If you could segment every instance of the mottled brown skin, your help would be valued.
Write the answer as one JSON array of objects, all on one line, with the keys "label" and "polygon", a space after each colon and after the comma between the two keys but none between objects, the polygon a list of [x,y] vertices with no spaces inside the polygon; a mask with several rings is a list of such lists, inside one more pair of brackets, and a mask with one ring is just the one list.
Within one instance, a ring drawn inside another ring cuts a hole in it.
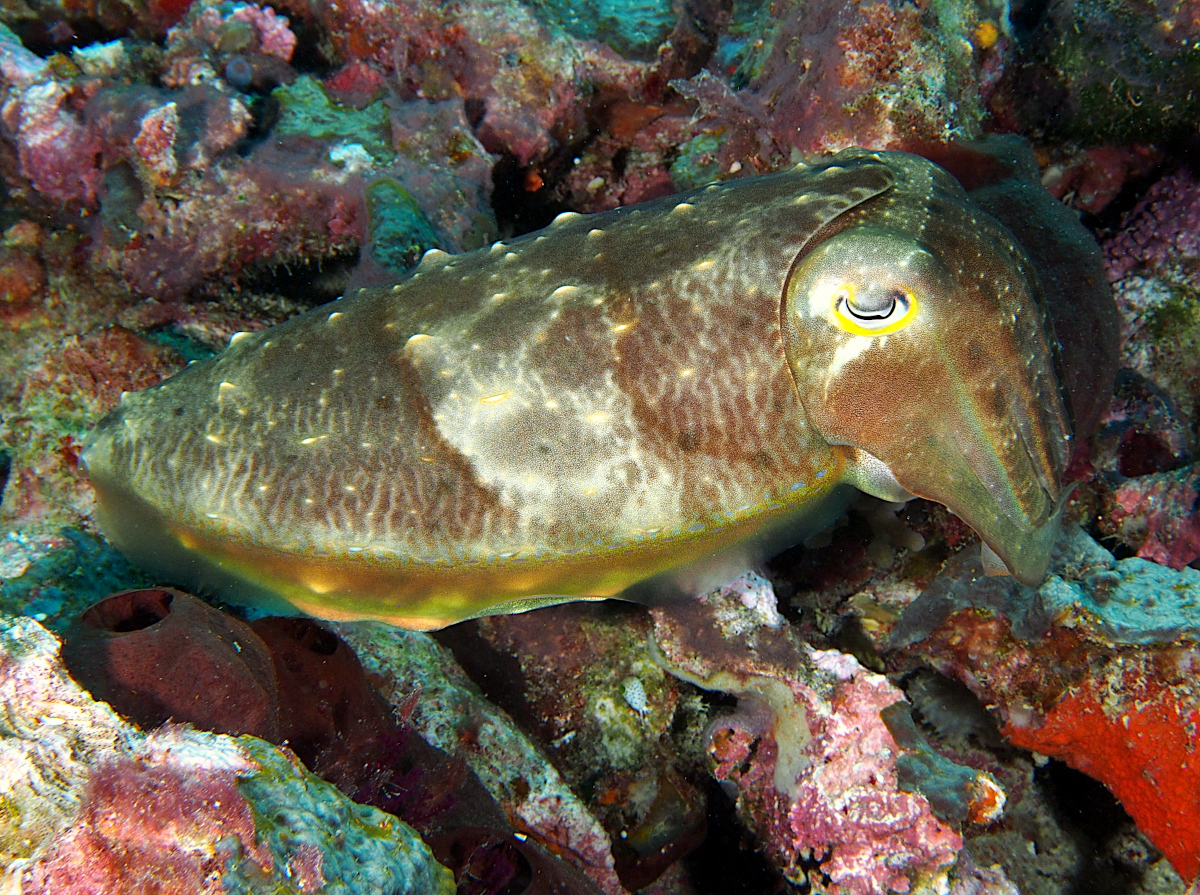
[{"label": "mottled brown skin", "polygon": [[[460,257],[431,252],[412,276],[393,286],[364,290],[259,334],[236,337],[227,351],[146,392],[131,395],[95,428],[83,457],[99,497],[101,527],[120,548],[161,575],[237,599],[277,598],[321,617],[382,619],[410,627],[434,627],[488,612],[514,611],[555,600],[701,590],[826,524],[845,501],[840,482],[883,495],[928,494],[974,523],[1024,580],[1042,576],[1068,436],[1031,269],[1005,230],[972,208],[950,176],[913,155],[853,151],[779,175],[713,186],[653,203],[593,216],[563,215],[544,231]],[[866,391],[831,373],[839,336],[789,313],[806,260],[834,235],[863,226],[890,227],[872,264],[886,269],[891,243],[945,253],[945,269],[971,269],[935,285],[951,294],[921,297],[913,324],[851,365],[856,376],[904,383]],[[997,302],[986,287],[998,277],[1021,287],[1018,303]],[[974,432],[968,461],[945,447],[945,433]],[[937,432],[940,440],[913,438],[911,450],[896,450],[896,429]],[[1018,448],[1002,434],[1015,425],[1023,433]],[[945,348],[971,331],[962,352]]]}]

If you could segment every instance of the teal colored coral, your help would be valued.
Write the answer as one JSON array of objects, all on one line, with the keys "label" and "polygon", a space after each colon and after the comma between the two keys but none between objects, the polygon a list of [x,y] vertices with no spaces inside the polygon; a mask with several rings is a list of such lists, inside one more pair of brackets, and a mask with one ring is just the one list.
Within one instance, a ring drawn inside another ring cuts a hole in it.
[{"label": "teal colored coral", "polygon": [[718,179],[722,172],[719,157],[720,150],[725,141],[719,134],[701,133],[679,147],[679,154],[670,167],[671,180],[677,190],[685,190],[700,186]]},{"label": "teal colored coral", "polygon": [[1118,561],[1080,529],[1074,528],[1060,545],[1060,551],[1079,550],[1081,544],[1090,549],[1092,561],[1076,580],[1068,575],[1052,575],[1037,592],[1048,615],[1060,619],[1073,615],[1082,623],[1099,627],[1114,643],[1127,644],[1170,643],[1183,634],[1194,636],[1200,631],[1200,573],[1187,567],[1179,571],[1135,557]]},{"label": "teal colored coral", "polygon": [[[275,856],[306,855],[325,882],[320,891],[326,895],[353,895],[385,892],[394,895],[453,895],[455,888],[452,872],[436,862],[427,846],[413,829],[400,820],[373,807],[356,804],[331,784],[307,772],[297,759],[253,737],[241,737],[238,742],[261,768],[259,772],[240,780],[238,788],[252,809],[258,838]],[[245,860],[230,864],[222,880],[228,893],[260,893],[265,891],[257,871]],[[282,895],[310,891],[302,886],[292,886],[281,880],[277,891]]]},{"label": "teal colored coral", "polygon": [[588,0],[582,3],[562,3],[557,0],[534,0],[531,4],[539,18],[564,30],[576,38],[604,41],[628,58],[652,59],[658,47],[668,36],[674,26],[676,18],[671,0]]}]

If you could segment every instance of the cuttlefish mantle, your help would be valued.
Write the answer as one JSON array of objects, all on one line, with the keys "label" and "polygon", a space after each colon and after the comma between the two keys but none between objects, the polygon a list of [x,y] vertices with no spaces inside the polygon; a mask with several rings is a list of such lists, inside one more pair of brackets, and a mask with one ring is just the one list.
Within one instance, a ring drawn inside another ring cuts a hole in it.
[{"label": "cuttlefish mantle", "polygon": [[237,600],[275,600],[328,619],[372,618],[419,629],[555,601],[705,590],[826,525],[844,506],[852,486],[889,499],[916,494],[942,503],[968,522],[1019,580],[1040,581],[1055,534],[1073,431],[1045,296],[1032,262],[1010,231],[975,204],[947,171],[913,154],[852,150],[784,173],[723,184],[599,215],[563,214],[545,230],[460,256],[431,252],[406,280],[354,293],[261,333],[241,335],[223,352],[150,389],[129,396],[92,431],[82,459],[97,493],[101,529],[127,555],[165,579]]}]

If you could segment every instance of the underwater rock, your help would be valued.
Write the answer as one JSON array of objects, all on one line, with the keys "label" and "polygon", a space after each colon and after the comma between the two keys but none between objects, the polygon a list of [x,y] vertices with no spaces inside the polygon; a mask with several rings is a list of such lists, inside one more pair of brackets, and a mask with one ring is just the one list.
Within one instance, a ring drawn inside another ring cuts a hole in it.
[{"label": "underwater rock", "polygon": [[39,226],[26,219],[14,224],[5,231],[3,241],[0,245],[0,320],[10,326],[27,322],[32,318],[43,294],[46,283],[46,274],[39,250],[45,234]]},{"label": "underwater rock", "polygon": [[521,167],[540,162],[555,151],[582,138],[587,131],[586,113],[594,95],[644,96],[649,78],[649,65],[627,61],[605,46],[576,40],[539,22],[530,9],[511,0],[497,0],[435,7],[413,0],[381,4],[360,0],[319,6],[314,13],[340,61],[362,60],[401,77],[405,99],[445,100],[459,95],[479,112],[474,131],[489,152],[511,155]]},{"label": "underwater rock", "polygon": [[1200,555],[1200,465],[1193,465],[1177,471],[1139,476],[1123,482],[1114,489],[1106,502],[1106,511],[1099,520],[1099,531],[1117,538],[1140,558],[1161,564],[1177,571],[1195,563]]},{"label": "underwater rock", "polygon": [[681,745],[672,732],[681,726],[702,724],[699,713],[680,706],[679,684],[653,661],[648,646],[649,616],[643,607],[614,603],[587,607],[558,606],[518,615],[492,617],[440,631],[435,638],[452,649],[460,664],[493,703],[507,711],[546,753],[612,838],[617,874],[630,891],[647,887],[673,863],[701,844],[705,835],[704,797],[673,769],[694,764],[693,758],[680,755]]},{"label": "underwater rock", "polygon": [[1200,105],[1200,23],[1190,5],[1144,4],[1122,0],[1053,0],[1047,4],[1031,5],[1019,15],[1026,32],[993,104],[1002,108],[1016,130],[1043,133],[1047,139],[1092,144],[1167,141],[1189,131]]},{"label": "underwater rock", "polygon": [[402,273],[415,266],[426,251],[438,247],[443,241],[434,230],[414,199],[398,182],[391,178],[381,178],[367,187],[366,193],[371,235],[371,253],[374,260],[393,274]]},{"label": "underwater rock", "polygon": [[569,207],[584,212],[595,212],[654,199],[670,194],[678,189],[673,172],[678,164],[678,147],[693,136],[694,127],[682,104],[668,105],[640,102],[616,101],[596,113],[603,122],[601,132],[580,151],[571,168],[552,191]]},{"label": "underwater rock", "polygon": [[320,82],[306,74],[287,85],[278,87],[270,94],[279,107],[279,116],[273,132],[281,136],[306,136],[333,142],[353,143],[368,153],[377,164],[384,165],[396,159],[392,144],[388,108],[381,98],[359,109],[343,107],[331,100]]},{"label": "underwater rock", "polygon": [[712,720],[705,734],[717,779],[729,781],[737,792],[739,813],[761,841],[770,858],[790,880],[818,885],[822,875],[845,893],[884,893],[943,882],[963,843],[958,831],[937,818],[925,796],[912,791],[912,777],[902,786],[897,763],[906,753],[893,737],[880,714],[887,707],[904,701],[903,694],[883,677],[866,671],[852,656],[834,651],[816,651],[799,641],[789,627],[773,627],[758,620],[734,593],[714,592],[701,601],[653,609],[655,640],[663,667],[690,684],[739,696],[736,711]]},{"label": "underwater rock", "polygon": [[1194,644],[1200,629],[1200,573],[1187,568],[1179,572],[1136,558],[1117,561],[1076,526],[1058,547],[1050,579],[1038,591],[983,577],[972,567],[951,568],[905,611],[892,640],[966,686],[1004,719],[1003,733],[1013,744],[1061,759],[1105,784],[1186,881],[1200,876],[1200,765],[1192,760],[1195,726],[1200,723],[1200,690],[1194,670],[1200,661]]},{"label": "underwater rock", "polygon": [[[94,237],[83,244],[91,273],[138,295],[177,300],[221,280],[230,288],[278,265],[347,261],[369,238],[361,177],[384,175],[398,179],[437,228],[447,249],[481,245],[494,235],[494,221],[487,205],[492,161],[467,124],[457,95],[458,115],[423,100],[421,111],[369,102],[360,109],[334,103],[312,77],[296,79],[288,64],[296,39],[285,18],[255,4],[196,4],[184,22],[171,31],[164,54],[138,52],[122,66],[90,76],[69,65],[48,66],[7,31],[0,47],[5,129],[17,148],[21,171],[52,217],[72,208],[101,212],[86,224]],[[232,90],[231,81],[241,90],[272,96],[268,102]],[[259,141],[269,130],[276,139]]]},{"label": "underwater rock", "polygon": [[[537,843],[518,840],[503,812],[464,763],[425,743],[373,690],[354,654],[336,634],[305,618],[263,618],[248,626],[184,593],[155,589],[114,595],[92,607],[68,631],[63,654],[74,678],[147,730],[169,719],[221,733],[257,735],[290,748],[307,768],[358,803],[378,807],[414,826],[463,881],[463,892],[473,891],[468,874],[477,874],[494,888],[478,890],[483,895],[515,885],[528,873],[530,895],[548,886],[564,893],[594,893],[588,878],[562,862]],[[144,784],[169,789],[175,784],[154,779]],[[109,797],[96,811],[111,810]],[[117,779],[130,775],[118,769]],[[411,713],[412,703],[399,709]]]},{"label": "underwater rock", "polygon": [[[180,368],[183,358],[170,348],[153,343],[118,325],[91,329],[87,310],[69,310],[52,298],[38,312],[38,326],[0,329],[5,384],[3,392],[7,410],[0,425],[0,438],[8,449],[10,470],[0,507],[0,525],[32,535],[58,534],[64,528],[76,530],[81,519],[89,514],[93,499],[78,474],[79,445],[88,420],[101,407],[114,403],[123,391],[155,383]],[[90,590],[91,601],[127,585],[119,580],[102,589]],[[84,331],[76,336],[62,325],[63,314],[69,314]]]},{"label": "underwater rock", "polygon": [[70,678],[57,658],[58,641],[31,619],[0,621],[0,709],[9,735],[0,739],[0,757],[9,808],[0,819],[0,852],[5,882],[15,892],[79,893],[154,890],[175,893],[239,891],[288,895],[317,890],[346,893],[389,891],[414,895],[450,895],[455,889],[450,872],[436,863],[420,838],[402,822],[372,808],[355,805],[333,787],[308,773],[290,756],[251,736],[237,739],[171,725],[146,735],[121,720],[107,705],[94,701]]},{"label": "underwater rock", "polygon": [[[9,450],[10,468],[0,512],[1,524],[33,534],[57,534],[61,528],[76,528],[80,519],[90,513],[92,498],[78,474],[79,446],[88,419],[100,408],[115,402],[122,392],[155,383],[179,369],[182,359],[171,349],[149,342],[118,325],[89,330],[88,312],[71,312],[84,330],[79,336],[61,329],[60,302],[52,301],[53,310],[37,311],[42,323],[31,330],[20,326],[0,332],[4,345],[7,414],[0,424],[0,436]],[[104,594],[92,590],[92,600]]]},{"label": "underwater rock", "polygon": [[288,64],[295,50],[296,36],[287,17],[277,15],[272,7],[251,3],[220,3],[202,0],[190,4],[183,20],[168,31],[164,49],[162,83],[170,87],[186,87],[223,77],[227,85],[240,92],[267,90],[294,77],[294,73]]},{"label": "underwater rock", "polygon": [[149,587],[152,583],[107,544],[95,536],[75,528],[63,528],[52,534],[36,534],[36,526],[25,530],[8,531],[0,542],[0,615],[29,616],[59,633],[77,616],[98,600],[128,585]]},{"label": "underwater rock", "polygon": [[288,745],[311,771],[332,783],[356,802],[372,805],[397,816],[424,833],[462,828],[488,829],[501,835],[509,830],[502,813],[471,772],[434,747],[427,745],[398,713],[376,692],[353,651],[338,635],[309,618],[267,616],[250,624],[269,652],[279,684],[279,737],[275,742]]},{"label": "underwater rock", "polygon": [[[639,770],[655,763],[659,740],[670,729],[679,698],[678,685],[653,662],[646,645],[650,618],[641,607],[617,604],[613,606],[549,607],[532,613],[483,619],[470,625],[456,626],[436,635],[436,639],[452,649],[457,660],[489,698],[519,721],[556,762],[574,788],[598,774]],[[575,682],[568,690],[561,687],[563,679]]]},{"label": "underwater rock", "polygon": [[561,28],[578,39],[602,41],[627,58],[652,59],[662,43],[666,40],[676,23],[677,14],[671,0],[588,0],[582,3],[563,3],[556,0],[533,0],[531,6],[541,20]]},{"label": "underwater rock", "polygon": [[1134,478],[1151,474],[1172,472],[1190,464],[1195,456],[1195,437],[1191,430],[1191,422],[1171,396],[1141,375],[1130,369],[1122,369],[1118,374],[1114,397],[1102,421],[1102,427],[1096,439],[1094,463],[1098,461],[1101,471],[1124,478]]},{"label": "underwater rock", "polygon": [[[919,5],[896,6],[885,3],[846,4],[833,0],[816,3],[783,3],[771,7],[735,6],[734,18],[715,54],[737,97],[736,103],[718,101],[712,75],[704,71],[692,79],[704,132],[735,144],[717,153],[720,170],[727,171],[736,160],[744,166],[749,158],[765,160],[774,154],[786,157],[793,149],[808,152],[837,150],[852,145],[905,148],[915,143],[979,137],[983,118],[982,93],[1002,70],[1012,40],[1006,7],[986,1],[941,6],[937,15]],[[757,133],[760,150],[749,152],[739,133]]]},{"label": "underwater rock", "polygon": [[393,706],[400,708],[424,740],[449,755],[462,757],[505,811],[514,828],[526,832],[586,874],[607,895],[622,895],[625,891],[615,871],[610,838],[550,762],[506,714],[489,703],[463,673],[450,652],[427,635],[369,623],[345,623],[331,626],[352,648],[368,673],[378,677],[382,691]]},{"label": "underwater rock", "polygon": [[146,731],[170,721],[190,724],[215,733],[246,734],[281,743],[278,691],[271,653],[249,626],[190,595],[166,587],[115,593],[89,608],[64,634],[61,658],[73,677],[97,699],[105,701]]},{"label": "underwater rock", "polygon": [[1200,354],[1200,296],[1192,269],[1195,263],[1180,255],[1146,276],[1134,273],[1116,282],[1113,288],[1122,321],[1121,363],[1140,374],[1166,393],[1178,408],[1194,408],[1200,398],[1200,378],[1196,377],[1194,358]]},{"label": "underwater rock", "polygon": [[1069,206],[1091,214],[1099,214],[1113,201],[1130,182],[1144,176],[1162,161],[1161,153],[1148,146],[1136,145],[1127,148],[1122,146],[1103,146],[1086,149],[1068,149],[1055,155],[1043,168],[1042,182],[1048,191]]},{"label": "underwater rock", "polygon": [[1122,319],[1122,362],[1167,392],[1178,406],[1190,412],[1200,398],[1200,380],[1195,375],[1195,358],[1200,351],[1200,279],[1196,274],[1200,250],[1200,183],[1185,167],[1156,182],[1123,219],[1119,228],[1104,244],[1106,264]]},{"label": "underwater rock", "polygon": [[25,47],[7,26],[0,22],[0,88],[4,93],[3,122],[6,131],[16,142],[21,172],[37,190],[51,200],[78,208],[94,207],[101,176],[98,161],[101,143],[87,128],[76,110],[72,90],[54,77],[53,70]]}]

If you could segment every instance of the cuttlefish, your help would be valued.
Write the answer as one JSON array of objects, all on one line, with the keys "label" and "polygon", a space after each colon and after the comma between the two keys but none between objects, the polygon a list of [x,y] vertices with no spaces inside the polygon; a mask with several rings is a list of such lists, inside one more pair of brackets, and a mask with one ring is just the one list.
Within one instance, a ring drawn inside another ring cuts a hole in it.
[{"label": "cuttlefish", "polygon": [[[920,496],[943,504],[977,531],[994,563],[1028,585],[1043,579],[1064,499],[1063,477],[1082,416],[1093,416],[1110,358],[1084,357],[1094,337],[1056,337],[1056,299],[1074,316],[1103,317],[1112,301],[1071,214],[1039,229],[1019,207],[1009,228],[983,209],[946,170],[914,154],[850,150],[782,173],[709,186],[649,203],[591,215],[564,213],[544,230],[463,255],[429,252],[410,276],[393,284],[363,289],[262,332],[235,335],[226,351],[150,389],[129,395],[94,427],[82,458],[98,497],[98,523],[111,542],[156,575],[230,599],[284,604],[327,619],[375,619],[426,630],[480,615],[519,611],[562,600],[701,593],[830,524],[856,489],[891,501]],[[1044,274],[1062,243],[1095,282]],[[1054,201],[1029,179],[1032,205]],[[1040,244],[1029,252],[1015,234],[1022,229]]]}]

